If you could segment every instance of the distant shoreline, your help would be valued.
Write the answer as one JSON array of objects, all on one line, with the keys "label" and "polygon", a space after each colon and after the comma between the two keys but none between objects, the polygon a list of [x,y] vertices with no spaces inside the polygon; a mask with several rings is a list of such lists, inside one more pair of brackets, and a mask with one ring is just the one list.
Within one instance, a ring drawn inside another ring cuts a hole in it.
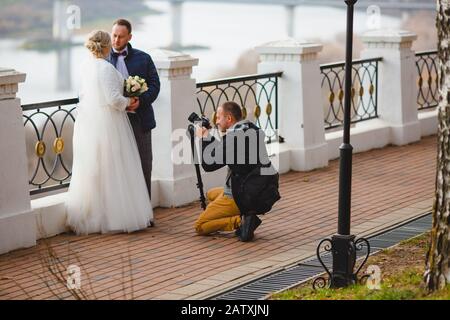
[{"label": "distant shoreline", "polygon": [[[42,39],[48,40],[52,40],[53,10],[53,0],[47,0],[35,1],[29,0],[20,0],[16,1],[0,0],[0,5],[2,9],[0,12],[0,37],[6,39],[14,39],[21,38],[31,43],[36,42]],[[103,3],[84,0],[73,0],[69,3],[80,6],[81,12],[81,29],[74,32],[74,35],[87,33],[89,30],[108,27],[108,30],[112,22],[120,17],[129,19],[137,25],[141,17],[155,14],[162,13],[147,6],[144,1],[138,0],[127,1],[126,4],[118,0],[111,1],[103,8]],[[120,16],[116,14],[120,11]]]},{"label": "distant shoreline", "polygon": [[[63,48],[67,48],[82,45],[83,43],[71,40],[70,42],[61,42],[54,40],[47,32],[40,35],[36,35],[32,38],[24,39],[24,42],[20,46],[21,49],[28,50],[33,50],[45,52],[47,51],[58,50]],[[91,31],[96,29],[102,30],[109,31],[113,22],[117,18],[108,18],[100,18],[96,20],[90,21],[82,25],[81,29],[77,30],[73,35],[75,36],[87,34]],[[140,13],[125,17],[128,19],[134,24],[139,24],[139,20],[143,17],[153,13],[143,12],[138,12]]]}]

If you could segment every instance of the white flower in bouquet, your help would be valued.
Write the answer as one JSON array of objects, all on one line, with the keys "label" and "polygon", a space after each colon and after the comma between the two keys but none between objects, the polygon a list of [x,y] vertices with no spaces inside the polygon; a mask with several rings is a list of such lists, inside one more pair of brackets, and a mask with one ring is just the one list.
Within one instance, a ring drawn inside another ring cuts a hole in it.
[{"label": "white flower in bouquet", "polygon": [[128,97],[135,97],[140,96],[140,95],[148,90],[148,86],[146,83],[145,79],[141,78],[138,76],[130,76],[125,80],[124,89],[124,95]]}]

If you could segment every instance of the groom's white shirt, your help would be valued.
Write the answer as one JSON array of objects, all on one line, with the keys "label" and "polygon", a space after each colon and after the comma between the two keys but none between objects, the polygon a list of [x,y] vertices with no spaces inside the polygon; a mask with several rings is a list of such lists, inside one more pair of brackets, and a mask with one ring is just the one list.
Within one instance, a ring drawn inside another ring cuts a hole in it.
[{"label": "groom's white shirt", "polygon": [[[125,56],[123,55],[119,55],[118,58],[116,66],[116,68],[122,75],[124,79],[127,79],[129,76],[128,70],[124,60],[125,58]],[[126,48],[119,52],[113,48],[113,51],[116,53],[121,53],[128,50]]]}]

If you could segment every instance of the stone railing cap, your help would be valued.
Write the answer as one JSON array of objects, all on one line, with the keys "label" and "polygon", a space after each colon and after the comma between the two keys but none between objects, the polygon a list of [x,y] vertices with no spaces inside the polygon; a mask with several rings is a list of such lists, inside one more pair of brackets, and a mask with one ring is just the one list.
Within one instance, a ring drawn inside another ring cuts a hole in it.
[{"label": "stone railing cap", "polygon": [[290,38],[283,40],[269,42],[255,48],[256,51],[261,54],[303,54],[320,52],[323,46],[320,44],[310,42],[303,40],[299,40]]},{"label": "stone railing cap", "polygon": [[372,30],[367,32],[363,34],[360,38],[363,42],[385,42],[396,43],[409,42],[413,41],[417,39],[417,34],[409,31],[404,30],[392,29],[379,29],[377,30]]},{"label": "stone railing cap", "polygon": [[155,64],[158,69],[168,69],[181,68],[192,67],[198,65],[198,59],[193,57],[188,54],[167,50],[161,49],[154,49],[150,51],[150,52]]},{"label": "stone railing cap", "polygon": [[26,75],[25,73],[19,72],[13,69],[0,67],[0,85],[11,84],[23,82],[25,81]]},{"label": "stone railing cap", "polygon": [[8,68],[0,67],[0,73],[15,71],[14,69]]}]

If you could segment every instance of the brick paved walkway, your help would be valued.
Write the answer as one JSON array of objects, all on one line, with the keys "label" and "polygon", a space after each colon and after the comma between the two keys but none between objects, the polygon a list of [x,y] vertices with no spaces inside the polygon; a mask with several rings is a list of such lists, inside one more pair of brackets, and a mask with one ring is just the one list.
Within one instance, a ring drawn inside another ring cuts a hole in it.
[{"label": "brick paved walkway", "polygon": [[[242,243],[231,233],[205,237],[194,235],[193,224],[199,212],[199,203],[194,203],[180,208],[155,210],[156,227],[131,234],[97,235],[78,237],[71,234],[63,234],[38,243],[36,247],[17,251],[0,256],[0,299],[40,299],[73,298],[49,271],[49,266],[63,270],[72,264],[80,265],[82,274],[82,289],[90,299],[202,299],[254,278],[292,264],[314,254],[318,240],[335,233],[337,224],[338,178],[338,161],[331,161],[327,168],[308,172],[291,172],[281,176],[281,200],[270,214],[263,217],[263,224],[257,229],[254,242]],[[354,155],[353,167],[352,220],[352,233],[359,236],[368,235],[386,227],[417,216],[431,208],[435,175],[436,136],[432,136],[412,145],[397,147],[390,147]],[[54,252],[59,260],[48,261],[49,252]]]}]

